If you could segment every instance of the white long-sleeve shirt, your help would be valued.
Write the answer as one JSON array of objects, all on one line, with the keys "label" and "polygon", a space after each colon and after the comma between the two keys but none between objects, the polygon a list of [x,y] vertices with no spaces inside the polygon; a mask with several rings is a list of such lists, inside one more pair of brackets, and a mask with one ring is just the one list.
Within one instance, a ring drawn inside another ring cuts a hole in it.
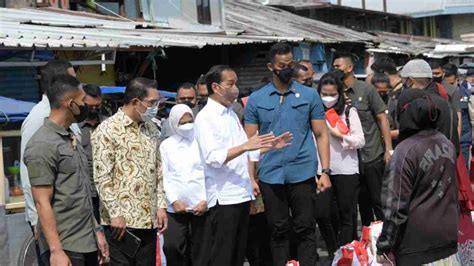
[{"label": "white long-sleeve shirt", "polygon": [[206,187],[208,191],[208,195],[212,193],[216,197],[207,199],[210,202],[217,200],[220,205],[229,205],[243,203],[254,199],[248,169],[249,153],[245,153],[230,161],[225,163],[227,156],[228,150],[244,143],[248,141],[247,137],[241,124],[237,116],[233,110],[224,106],[209,98],[207,104],[200,112],[197,116],[195,123],[195,129],[196,136],[205,165]]},{"label": "white long-sleeve shirt", "polygon": [[[168,208],[168,212],[175,213],[172,205],[175,201],[180,200],[190,209],[194,208],[200,201],[207,201],[208,196],[206,189],[204,169],[204,163],[201,157],[198,144],[195,139],[189,140],[176,134],[161,142],[160,151],[162,164],[163,178],[163,182]],[[208,208],[214,207],[217,201],[213,200],[213,202],[208,202]],[[210,198],[215,198],[215,195],[209,195]]]},{"label": "white long-sleeve shirt", "polygon": [[[332,175],[351,175],[359,173],[359,163],[357,151],[365,145],[365,140],[363,130],[356,108],[351,108],[349,112],[350,132],[341,139],[330,134],[330,168],[332,172]],[[346,117],[344,111],[340,116],[341,120],[346,124]],[[329,128],[330,126],[329,121],[326,121]],[[317,168],[321,170],[321,167]]]},{"label": "white long-sleeve shirt", "polygon": [[[50,115],[50,104],[46,95],[43,95],[41,101],[34,106],[23,122],[21,128],[21,146],[20,151],[21,155],[20,166],[20,176],[22,184],[26,208],[26,221],[30,222],[33,226],[37,225],[38,217],[31,190],[30,179],[29,181],[28,171],[23,159],[25,149],[27,144],[36,132],[44,123],[44,119]],[[71,131],[80,139],[81,131],[77,124],[72,124],[70,127]]]}]

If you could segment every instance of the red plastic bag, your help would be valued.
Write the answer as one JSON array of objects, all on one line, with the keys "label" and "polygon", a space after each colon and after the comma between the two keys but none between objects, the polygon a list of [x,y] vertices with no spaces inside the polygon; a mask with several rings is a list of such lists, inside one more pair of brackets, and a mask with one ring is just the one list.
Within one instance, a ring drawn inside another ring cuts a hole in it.
[{"label": "red plastic bag", "polygon": [[370,257],[366,249],[366,244],[362,242],[357,241],[353,241],[353,242],[342,247],[336,252],[335,257],[333,261],[332,266],[366,266],[370,265],[368,260],[372,261],[374,257]]},{"label": "red plastic bag", "polygon": [[347,126],[342,120],[333,107],[332,109],[327,110],[325,114],[326,114],[326,118],[332,128],[338,127],[337,128],[341,134],[346,135],[350,132],[349,128]]}]

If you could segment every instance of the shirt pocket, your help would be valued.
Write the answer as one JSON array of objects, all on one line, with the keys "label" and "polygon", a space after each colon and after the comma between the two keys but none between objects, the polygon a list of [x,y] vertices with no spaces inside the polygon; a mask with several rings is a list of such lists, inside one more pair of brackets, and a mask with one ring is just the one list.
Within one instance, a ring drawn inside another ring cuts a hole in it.
[{"label": "shirt pocket", "polygon": [[291,104],[292,111],[291,118],[295,120],[309,121],[309,102],[305,101],[299,101]]},{"label": "shirt pocket", "polygon": [[267,103],[260,103],[257,105],[258,119],[259,117],[260,129],[261,133],[267,133],[267,132],[273,121],[275,116],[275,106],[273,106]]},{"label": "shirt pocket", "polygon": [[78,169],[77,168],[77,164],[74,155],[74,151],[72,147],[68,147],[67,145],[63,145],[58,147],[59,160],[58,171],[59,173],[66,174],[71,174],[75,173]]},{"label": "shirt pocket", "polygon": [[362,101],[357,101],[354,106],[355,106],[358,112],[359,117],[362,124],[370,122],[372,120],[371,116],[372,116],[369,106],[368,102]]}]

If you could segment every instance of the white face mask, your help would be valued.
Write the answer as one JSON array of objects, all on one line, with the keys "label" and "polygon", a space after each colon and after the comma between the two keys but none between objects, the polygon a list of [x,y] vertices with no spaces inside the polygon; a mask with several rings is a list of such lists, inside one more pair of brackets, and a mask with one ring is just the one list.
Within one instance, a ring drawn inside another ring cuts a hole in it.
[{"label": "white face mask", "polygon": [[194,136],[194,124],[192,123],[185,123],[187,124],[179,125],[176,129],[177,134],[185,138],[190,139]]},{"label": "white face mask", "polygon": [[143,113],[138,112],[140,115],[143,122],[147,122],[153,120],[151,119],[155,118],[158,112],[158,104],[155,104],[157,105],[151,107],[147,107],[146,111]]},{"label": "white face mask", "polygon": [[340,95],[335,95],[337,96],[325,96],[321,98],[323,103],[326,107],[327,108],[331,108],[338,102],[339,96]]}]

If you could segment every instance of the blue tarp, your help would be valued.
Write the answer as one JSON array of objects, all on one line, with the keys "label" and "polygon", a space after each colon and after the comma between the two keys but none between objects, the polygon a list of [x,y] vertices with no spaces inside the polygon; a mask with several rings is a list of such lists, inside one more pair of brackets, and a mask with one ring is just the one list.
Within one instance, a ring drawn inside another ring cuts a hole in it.
[{"label": "blue tarp", "polygon": [[24,120],[30,112],[36,103],[17,100],[0,96],[0,124],[10,123],[15,122],[20,122]]},{"label": "blue tarp", "polygon": [[[125,92],[125,88],[127,87],[121,86],[103,86],[102,85],[101,90],[103,94],[124,93]],[[176,93],[162,90],[158,90],[160,91],[160,95],[161,97],[170,98],[174,98],[176,97]]]}]

